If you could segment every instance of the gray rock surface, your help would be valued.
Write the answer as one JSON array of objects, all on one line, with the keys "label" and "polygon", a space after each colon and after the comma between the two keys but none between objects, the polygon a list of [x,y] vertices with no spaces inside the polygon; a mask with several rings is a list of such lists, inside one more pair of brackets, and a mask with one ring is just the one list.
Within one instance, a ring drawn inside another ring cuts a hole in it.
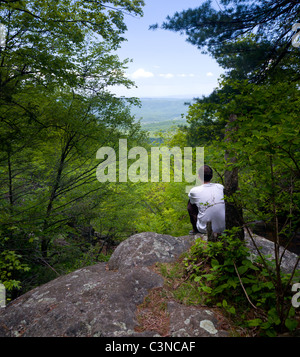
[{"label": "gray rock surface", "polygon": [[117,269],[121,270],[128,269],[139,266],[150,266],[158,262],[170,262],[175,260],[179,255],[188,250],[194,241],[194,238],[190,236],[182,237],[175,237],[168,235],[159,234],[151,232],[147,232],[134,235],[121,243],[115,250],[108,263],[108,267],[112,270]]},{"label": "gray rock surface", "polygon": [[171,333],[172,337],[228,337],[229,334],[228,331],[224,331],[221,326],[222,322],[222,317],[215,312],[210,309],[206,308],[202,308],[190,306],[186,306],[179,304],[174,301],[168,302],[168,310],[170,314],[170,323]]},{"label": "gray rock surface", "polygon": [[[6,308],[0,309],[0,336],[16,337],[20,336],[33,337],[41,336],[46,337],[104,337],[159,336],[157,331],[152,331],[137,332],[137,308],[149,294],[150,290],[162,287],[164,283],[163,278],[150,267],[157,262],[172,262],[192,245],[196,236],[175,237],[148,232],[134,235],[123,242],[117,247],[108,264],[102,263],[80,269],[67,275],[58,278],[30,291],[8,304]],[[167,305],[167,312],[169,316],[169,337],[222,337],[231,335],[229,325],[224,324],[224,318],[214,309],[182,305],[174,301],[169,301]],[[265,255],[272,252],[273,244],[257,235],[255,239]],[[295,254],[286,252],[283,264],[289,270],[297,258]],[[254,253],[250,238],[246,236],[246,243]]]},{"label": "gray rock surface", "polygon": [[0,316],[0,336],[18,336],[51,337],[62,336],[66,337],[95,336],[129,336],[134,334],[136,306],[141,303],[152,287],[162,286],[163,280],[160,276],[143,267],[139,269],[130,270],[125,273],[107,271],[105,262],[78,270],[70,274],[58,278],[25,294],[8,305]]},{"label": "gray rock surface", "polygon": [[[294,253],[284,249],[283,247],[279,247],[279,254],[281,255],[283,254],[282,258],[281,267],[282,271],[288,273],[292,272],[298,260],[298,256]],[[261,253],[266,256],[271,256],[267,259],[271,260],[275,259],[274,243],[264,238],[254,234],[252,234],[254,240]],[[248,232],[245,232],[245,241],[248,248],[252,255],[256,257],[259,255]],[[297,269],[298,271],[300,268],[300,262],[298,262]]]},{"label": "gray rock surface", "polygon": [[[12,302],[0,314],[0,336],[49,337],[85,337],[89,336],[100,337],[159,336],[156,331],[146,331],[139,333],[134,330],[137,325],[136,313],[138,305],[142,303],[151,289],[163,287],[163,278],[148,268],[156,262],[169,262],[173,260],[189,248],[193,240],[189,237],[178,238],[154,233],[142,233],[133,236],[120,244],[113,255],[107,267],[106,263],[101,263],[78,270],[70,274],[58,278],[25,294]],[[168,311],[170,315],[170,336],[223,336],[228,334],[224,331],[219,332],[218,320],[213,312],[199,308],[184,306],[174,302],[168,304]]]}]

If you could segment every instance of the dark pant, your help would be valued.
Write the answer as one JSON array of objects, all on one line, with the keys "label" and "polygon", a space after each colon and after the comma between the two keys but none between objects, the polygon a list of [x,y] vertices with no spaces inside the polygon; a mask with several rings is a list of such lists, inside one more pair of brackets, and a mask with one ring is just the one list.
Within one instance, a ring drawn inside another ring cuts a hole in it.
[{"label": "dark pant", "polygon": [[190,199],[188,202],[187,209],[190,217],[190,221],[192,225],[194,232],[198,232],[197,225],[196,227],[198,212],[198,208],[196,204],[191,204]]}]

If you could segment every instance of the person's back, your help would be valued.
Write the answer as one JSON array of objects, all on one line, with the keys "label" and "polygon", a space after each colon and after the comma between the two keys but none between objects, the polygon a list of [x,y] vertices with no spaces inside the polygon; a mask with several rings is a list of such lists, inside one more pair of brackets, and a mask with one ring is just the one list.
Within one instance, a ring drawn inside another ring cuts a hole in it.
[{"label": "person's back", "polygon": [[225,229],[225,216],[224,187],[220,184],[210,182],[213,176],[213,170],[207,165],[203,165],[199,170],[198,174],[200,179],[203,183],[202,185],[192,188],[189,193],[188,210],[193,229],[189,234],[196,234],[197,232],[206,233],[207,222],[211,221],[212,231],[215,233],[222,233]]},{"label": "person's back", "polygon": [[223,192],[224,188],[221,184],[213,183],[204,183],[203,185],[192,188],[189,194],[190,203],[196,205],[198,209],[197,220],[196,227],[197,225],[197,230],[201,233],[206,233],[206,224],[209,220],[212,224],[212,228],[213,232],[218,233],[222,233],[225,228],[225,211],[224,196]]}]

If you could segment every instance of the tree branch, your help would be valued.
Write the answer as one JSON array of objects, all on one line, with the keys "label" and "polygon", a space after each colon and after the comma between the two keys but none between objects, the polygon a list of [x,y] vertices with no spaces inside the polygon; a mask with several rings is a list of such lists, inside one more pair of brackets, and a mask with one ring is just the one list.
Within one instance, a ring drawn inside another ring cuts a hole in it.
[{"label": "tree branch", "polygon": [[240,283],[243,290],[248,301],[254,309],[258,309],[257,308],[251,301],[244,287],[240,276],[237,269],[235,262],[233,260],[234,267],[238,277]]}]

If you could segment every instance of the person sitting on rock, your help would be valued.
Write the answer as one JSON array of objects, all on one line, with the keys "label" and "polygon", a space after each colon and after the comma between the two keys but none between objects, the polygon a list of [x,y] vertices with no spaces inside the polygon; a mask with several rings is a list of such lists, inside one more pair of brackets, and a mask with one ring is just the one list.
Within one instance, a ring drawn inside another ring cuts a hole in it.
[{"label": "person sitting on rock", "polygon": [[213,175],[213,170],[207,165],[205,165],[200,168],[198,172],[202,185],[194,187],[191,189],[188,195],[189,199],[187,208],[189,213],[191,223],[193,228],[190,232],[191,236],[198,233],[207,233],[207,222],[211,222],[211,228],[214,233],[222,233],[225,228],[225,213],[224,190],[224,186],[220,184],[211,182]]}]

